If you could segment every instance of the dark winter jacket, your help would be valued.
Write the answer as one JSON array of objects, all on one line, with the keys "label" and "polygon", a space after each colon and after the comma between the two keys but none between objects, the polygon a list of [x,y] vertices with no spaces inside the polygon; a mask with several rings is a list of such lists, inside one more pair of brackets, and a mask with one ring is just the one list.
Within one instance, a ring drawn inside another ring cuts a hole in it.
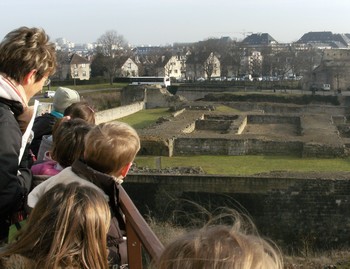
[{"label": "dark winter jacket", "polygon": [[9,221],[10,216],[22,206],[24,201],[23,199],[29,190],[31,179],[31,173],[26,164],[26,159],[24,156],[22,161],[19,165],[19,158],[22,141],[22,133],[16,119],[23,111],[23,107],[21,103],[16,101],[11,101],[1,98],[0,99],[0,238],[6,237],[8,233]]},{"label": "dark winter jacket", "polygon": [[42,139],[43,135],[50,135],[52,134],[52,130],[54,125],[58,119],[58,118],[53,115],[50,113],[46,113],[41,116],[35,118],[32,130],[33,130],[34,134],[34,137],[29,148],[31,149],[32,153],[36,156],[38,156],[38,153]]},{"label": "dark winter jacket", "polygon": [[113,258],[119,265],[120,263],[119,245],[123,242],[123,234],[125,230],[125,224],[123,216],[121,212],[119,199],[119,191],[118,186],[113,177],[103,173],[97,171],[90,167],[81,160],[76,160],[72,165],[72,171],[79,176],[87,180],[103,190],[103,191],[109,198],[109,207],[110,207],[112,216],[111,223],[107,238],[107,243],[109,250],[109,258]]}]

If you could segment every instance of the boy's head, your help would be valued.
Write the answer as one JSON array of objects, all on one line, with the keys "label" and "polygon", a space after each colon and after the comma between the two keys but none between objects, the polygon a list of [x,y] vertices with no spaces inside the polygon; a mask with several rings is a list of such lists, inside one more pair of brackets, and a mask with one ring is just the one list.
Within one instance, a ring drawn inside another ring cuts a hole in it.
[{"label": "boy's head", "polygon": [[59,87],[56,91],[53,100],[53,108],[54,110],[63,114],[66,108],[73,104],[80,101],[80,96],[78,92],[72,89],[67,88],[63,87]]},{"label": "boy's head", "polygon": [[140,148],[140,140],[138,134],[132,127],[125,123],[119,122],[112,123],[102,123],[94,127],[87,135],[85,141],[85,146],[84,159],[89,166],[100,172],[119,177],[120,175],[125,176],[128,167],[135,157]]}]

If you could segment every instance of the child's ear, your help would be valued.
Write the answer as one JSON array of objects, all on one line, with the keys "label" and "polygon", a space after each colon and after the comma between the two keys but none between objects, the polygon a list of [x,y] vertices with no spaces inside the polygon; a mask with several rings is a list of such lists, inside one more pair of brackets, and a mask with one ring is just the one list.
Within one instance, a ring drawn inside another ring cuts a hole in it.
[{"label": "child's ear", "polygon": [[122,168],[121,174],[124,178],[126,176],[132,164],[132,162],[129,163]]}]

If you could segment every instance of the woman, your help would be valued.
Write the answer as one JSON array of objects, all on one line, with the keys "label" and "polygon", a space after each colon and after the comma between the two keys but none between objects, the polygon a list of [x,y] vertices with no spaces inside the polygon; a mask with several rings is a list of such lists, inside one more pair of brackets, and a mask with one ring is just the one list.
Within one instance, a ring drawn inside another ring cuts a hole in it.
[{"label": "woman", "polygon": [[17,236],[18,240],[14,243],[7,246],[0,250],[1,268],[27,268],[31,269],[38,268],[50,269],[67,268],[96,268],[107,269],[108,265],[107,256],[108,256],[106,239],[111,217],[109,207],[102,193],[99,191],[90,187],[82,186],[77,183],[71,183],[67,185],[59,184],[55,186],[43,195],[34,208],[29,217],[26,225]]}]

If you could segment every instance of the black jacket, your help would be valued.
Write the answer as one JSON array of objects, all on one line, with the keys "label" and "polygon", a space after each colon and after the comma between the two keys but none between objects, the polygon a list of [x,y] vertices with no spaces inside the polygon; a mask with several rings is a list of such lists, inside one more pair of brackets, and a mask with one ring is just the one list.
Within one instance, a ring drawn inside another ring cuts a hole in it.
[{"label": "black jacket", "polygon": [[52,130],[54,125],[58,119],[53,115],[49,113],[46,113],[41,116],[37,117],[34,121],[33,127],[32,129],[34,133],[34,137],[29,148],[30,148],[32,152],[36,157],[38,154],[43,135],[50,135],[52,134]]},{"label": "black jacket", "polygon": [[94,184],[101,189],[109,198],[109,205],[111,212],[112,217],[110,226],[107,237],[107,243],[109,250],[109,255],[110,265],[116,264],[120,265],[120,259],[121,259],[119,250],[120,244],[124,242],[123,236],[125,235],[125,224],[124,220],[123,215],[120,208],[119,193],[118,185],[114,180],[112,176],[100,172],[88,166],[87,164],[80,160],[75,160],[72,165],[72,171],[80,177]]},{"label": "black jacket", "polygon": [[11,101],[0,98],[0,238],[6,237],[8,233],[9,219],[11,215],[23,206],[24,198],[27,194],[29,190],[32,176],[30,171],[26,166],[26,158],[24,157],[22,162],[19,165],[19,157],[22,140],[22,134],[18,123],[16,119],[23,111],[23,107],[21,103],[15,101]]}]

